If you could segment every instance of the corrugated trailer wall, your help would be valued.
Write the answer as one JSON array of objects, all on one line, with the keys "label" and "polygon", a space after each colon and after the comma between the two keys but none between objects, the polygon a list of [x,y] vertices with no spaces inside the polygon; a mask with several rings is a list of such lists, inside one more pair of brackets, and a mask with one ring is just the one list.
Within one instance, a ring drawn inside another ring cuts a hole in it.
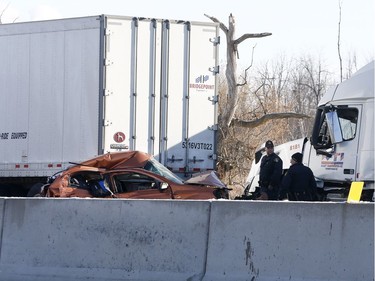
[{"label": "corrugated trailer wall", "polygon": [[0,177],[13,177],[49,176],[74,162],[82,161],[107,151],[140,150],[155,155],[158,160],[174,171],[191,173],[215,168],[216,150],[215,136],[216,112],[216,81],[218,53],[218,24],[150,19],[102,15],[89,17],[0,25],[0,85],[2,93],[0,107],[2,118],[0,122]]},{"label": "corrugated trailer wall", "polygon": [[106,83],[105,110],[105,151],[127,147],[132,150],[142,150],[156,156],[160,162],[176,172],[196,172],[208,169],[214,169],[216,153],[215,133],[216,115],[216,79],[218,48],[217,44],[218,28],[215,24],[163,20],[116,17],[108,17],[106,23],[106,56],[105,79]]},{"label": "corrugated trailer wall", "polygon": [[1,97],[0,110],[2,117],[0,123],[0,145],[1,157],[0,176],[47,176],[67,165],[69,161],[76,161],[88,158],[98,153],[99,92],[100,70],[99,56],[100,44],[100,21],[98,17],[82,18],[10,24],[1,25],[0,30],[0,79]]}]

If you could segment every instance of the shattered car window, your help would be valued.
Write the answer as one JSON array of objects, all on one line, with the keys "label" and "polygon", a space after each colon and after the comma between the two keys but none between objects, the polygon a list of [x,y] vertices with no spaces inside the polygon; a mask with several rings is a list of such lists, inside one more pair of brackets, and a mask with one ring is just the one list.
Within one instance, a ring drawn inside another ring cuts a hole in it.
[{"label": "shattered car window", "polygon": [[174,174],[168,169],[160,163],[154,159],[153,158],[149,161],[148,161],[144,168],[144,169],[152,172],[159,175],[163,176],[177,184],[183,184],[183,180],[178,177],[178,176]]}]

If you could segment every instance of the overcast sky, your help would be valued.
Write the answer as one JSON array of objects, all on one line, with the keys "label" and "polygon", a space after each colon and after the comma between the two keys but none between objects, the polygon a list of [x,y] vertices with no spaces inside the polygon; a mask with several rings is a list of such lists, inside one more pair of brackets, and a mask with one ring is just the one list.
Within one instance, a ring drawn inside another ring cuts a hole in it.
[{"label": "overcast sky", "polygon": [[[339,0],[213,0],[192,0],[188,1],[168,0],[137,0],[133,1],[121,0],[66,0],[62,1],[34,0],[0,0],[0,11],[4,11],[2,17],[2,23],[14,21],[18,22],[84,16],[89,16],[102,14],[196,21],[210,21],[203,14],[214,16],[227,25],[230,12],[236,17],[237,37],[245,33],[270,32],[274,34],[267,38],[248,40],[241,44],[239,49],[240,55],[239,65],[243,67],[249,63],[252,48],[256,43],[254,64],[262,62],[276,60],[281,54],[288,58],[309,55],[323,58],[333,71],[338,71],[339,66],[337,44],[339,13]],[[374,58],[375,25],[374,18],[374,0],[341,0],[342,11],[341,16],[341,52],[344,59],[355,52],[360,67]],[[221,50],[221,59],[225,60],[225,52]]]}]

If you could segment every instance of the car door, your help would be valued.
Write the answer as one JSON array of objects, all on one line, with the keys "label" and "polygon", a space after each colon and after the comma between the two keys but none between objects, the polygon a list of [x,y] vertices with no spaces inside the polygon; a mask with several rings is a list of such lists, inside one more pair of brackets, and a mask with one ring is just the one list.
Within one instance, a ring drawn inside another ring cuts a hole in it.
[{"label": "car door", "polygon": [[136,171],[122,171],[111,173],[110,178],[111,178],[112,190],[114,194],[117,198],[123,198],[146,199],[172,199],[172,191],[170,185],[167,180],[154,176],[150,173],[140,171]]}]

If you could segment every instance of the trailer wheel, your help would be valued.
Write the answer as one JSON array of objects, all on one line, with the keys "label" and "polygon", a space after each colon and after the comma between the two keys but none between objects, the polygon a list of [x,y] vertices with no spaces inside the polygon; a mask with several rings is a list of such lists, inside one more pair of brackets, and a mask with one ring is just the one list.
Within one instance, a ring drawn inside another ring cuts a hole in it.
[{"label": "trailer wheel", "polygon": [[27,194],[27,197],[40,197],[41,191],[42,193],[42,187],[45,185],[42,183],[37,183],[33,185],[30,189]]}]

